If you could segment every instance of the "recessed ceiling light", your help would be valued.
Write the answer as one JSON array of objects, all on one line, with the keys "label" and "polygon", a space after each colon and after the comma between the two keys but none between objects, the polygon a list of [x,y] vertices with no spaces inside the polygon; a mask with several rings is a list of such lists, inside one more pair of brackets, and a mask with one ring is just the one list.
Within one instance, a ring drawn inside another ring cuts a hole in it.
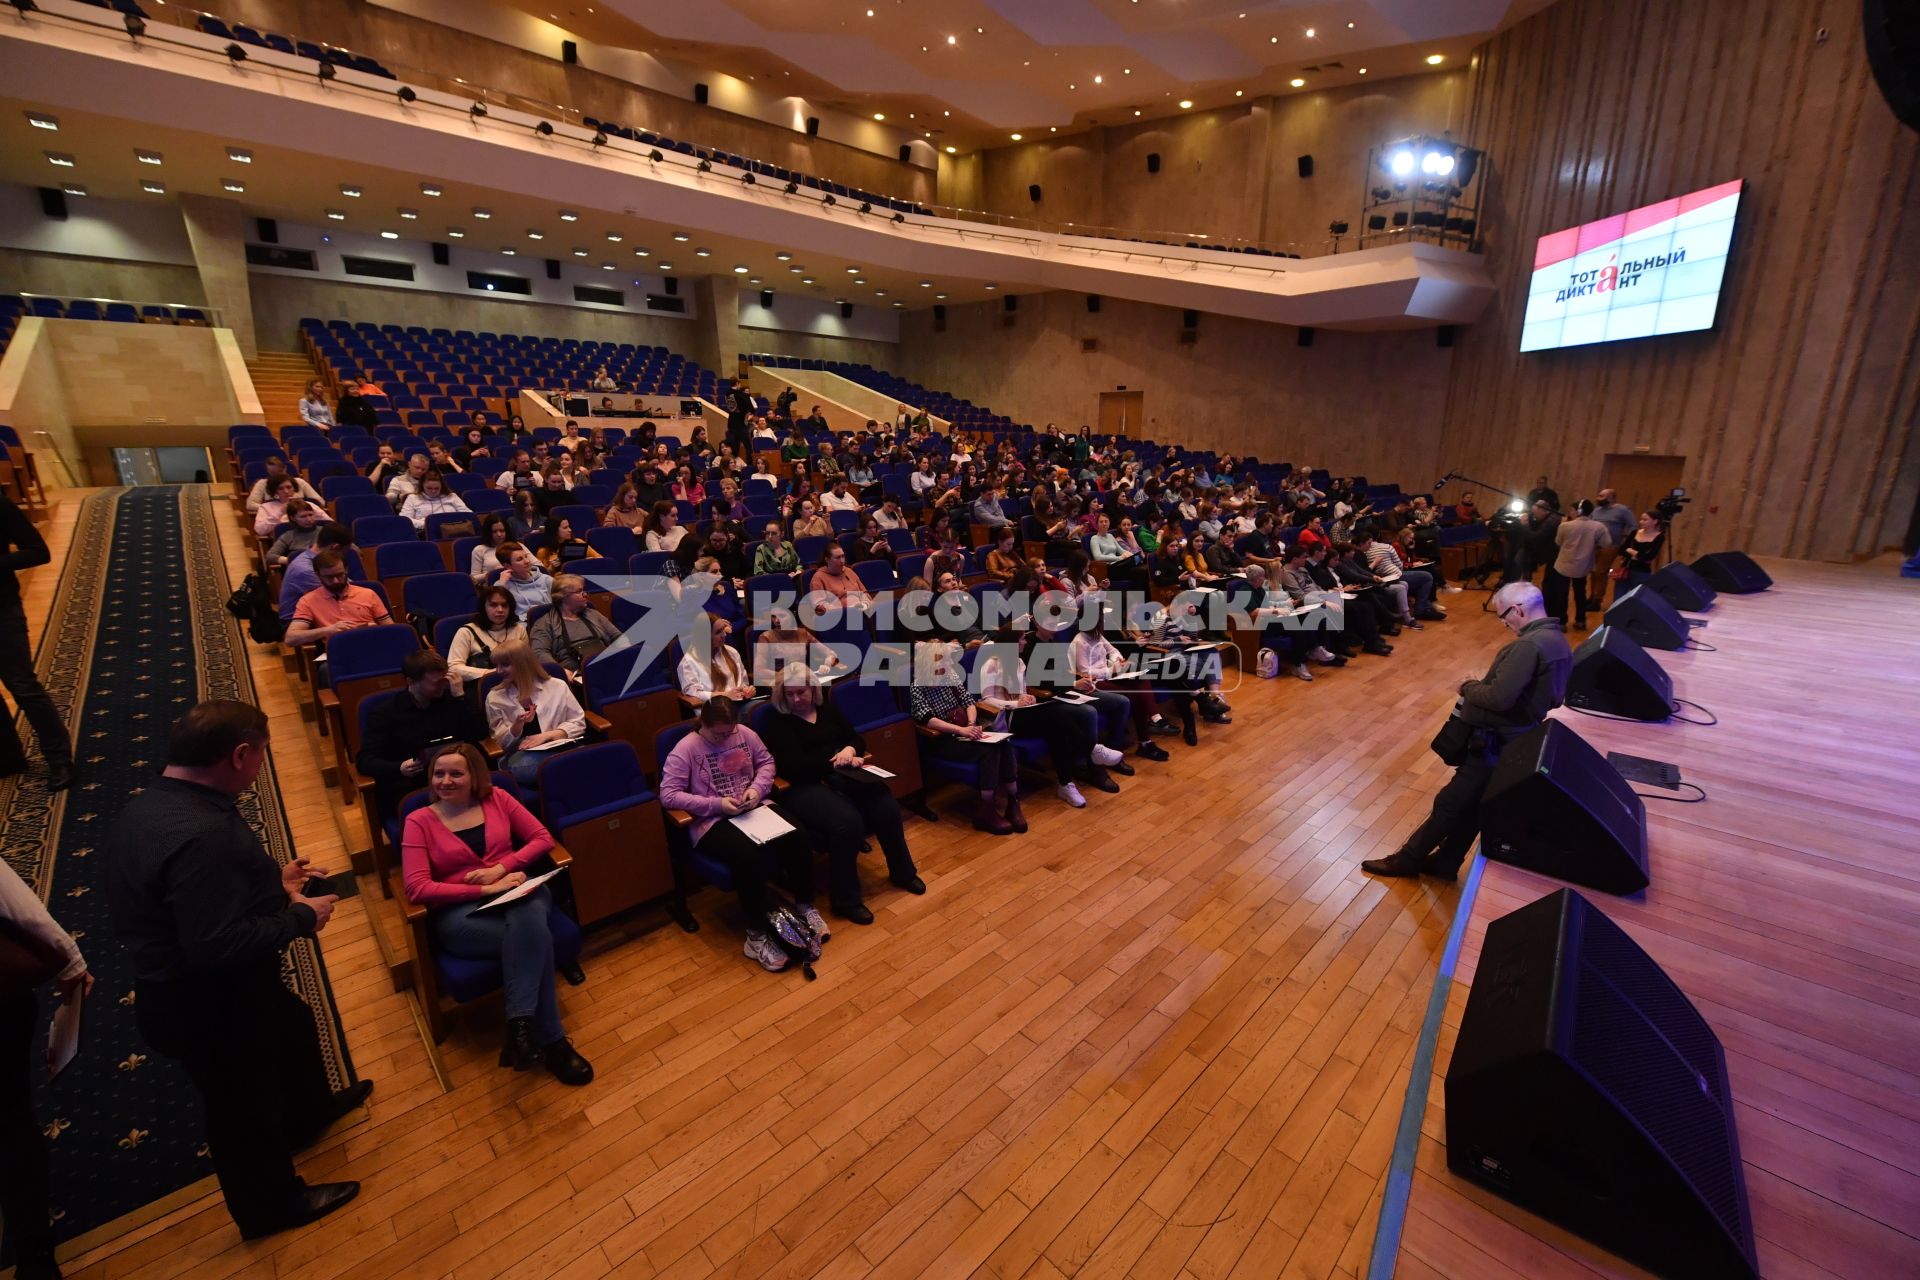
[{"label": "recessed ceiling light", "polygon": [[343,211],[327,209],[324,214],[329,220],[340,221],[345,220],[346,215]]},{"label": "recessed ceiling light", "polygon": [[743,264],[736,264],[732,269],[735,274],[747,274],[750,268]]},{"label": "recessed ceiling light", "polygon": [[891,305],[896,308],[904,308],[904,303],[899,300],[894,300]]},{"label": "recessed ceiling light", "polygon": [[695,249],[695,256],[703,258],[711,256],[711,249],[700,247]]},{"label": "recessed ceiling light", "polygon": [[846,268],[847,274],[854,275],[858,275],[860,269],[853,266]]},{"label": "recessed ceiling light", "polygon": [[650,250],[644,247],[636,247],[633,252],[636,257],[646,258],[650,256]]},{"label": "recessed ceiling light", "polygon": [[690,238],[688,234],[683,232],[675,232],[671,238],[676,242],[686,242]]},{"label": "recessed ceiling light", "polygon": [[1194,105],[1192,100],[1188,99],[1181,99],[1178,105],[1183,109],[1190,109]]},{"label": "recessed ceiling light", "polygon": [[1234,96],[1237,98],[1242,97],[1244,91],[1240,90],[1236,90]]},{"label": "recessed ceiling light", "polygon": [[1103,76],[1096,74],[1093,79],[1093,82],[1097,85],[1103,83]]},{"label": "recessed ceiling light", "polygon": [[235,179],[222,179],[222,186],[224,190],[233,193],[244,193],[246,188],[244,183]]},{"label": "recessed ceiling light", "polygon": [[803,277],[802,284],[811,285],[815,283],[815,279],[812,277]]},{"label": "recessed ceiling light", "polygon": [[1346,25],[1349,30],[1355,29],[1355,22],[1349,21]]},{"label": "recessed ceiling light", "polygon": [[447,231],[447,236],[454,239],[463,238],[466,234],[462,229],[449,227]]},{"label": "recessed ceiling light", "polygon": [[253,158],[250,150],[230,147],[226,149],[226,154],[229,160],[236,163],[250,164]]},{"label": "recessed ceiling light", "polygon": [[870,18],[874,17],[874,10],[870,8],[865,11],[867,17]]},{"label": "recessed ceiling light", "polygon": [[576,212],[568,210],[562,210],[558,215],[561,221],[570,223],[578,220],[579,216]]},{"label": "recessed ceiling light", "polygon": [[421,183],[420,190],[423,195],[430,197],[440,197],[443,193],[442,187],[429,183]]},{"label": "recessed ceiling light", "polygon": [[163,157],[159,152],[140,149],[136,149],[136,157],[139,163],[157,166],[163,164]]},{"label": "recessed ceiling light", "polygon": [[1368,68],[1364,67],[1359,67],[1357,74],[1364,75],[1368,73]]},{"label": "recessed ceiling light", "polygon": [[622,242],[624,237],[621,233],[607,233],[606,240],[612,243],[618,243]]},{"label": "recessed ceiling light", "polygon": [[505,256],[516,256],[516,250],[510,247],[503,247],[500,252]]},{"label": "recessed ceiling light", "polygon": [[1270,43],[1277,44],[1278,42],[1278,36],[1270,36]]},{"label": "recessed ceiling light", "polygon": [[612,271],[616,270],[615,264],[610,262],[602,264],[602,269],[606,271]]},{"label": "recessed ceiling light", "polygon": [[884,113],[876,112],[872,114],[875,121],[884,121],[886,117],[885,117]]},{"label": "recessed ceiling light", "polygon": [[399,232],[392,230],[388,230],[382,229],[379,234],[382,239],[395,240],[399,239]]},{"label": "recessed ceiling light", "polygon": [[874,294],[878,297],[886,297],[887,291],[883,289],[877,289]]},{"label": "recessed ceiling light", "polygon": [[1140,117],[1142,113],[1139,109],[1135,109],[1132,114],[1136,117]]},{"label": "recessed ceiling light", "polygon": [[670,262],[662,262],[658,264],[658,269],[664,272],[674,270],[674,264]]},{"label": "recessed ceiling light", "polygon": [[78,197],[87,195],[87,188],[81,184],[68,183],[62,185],[62,190],[65,194]]},{"label": "recessed ceiling light", "polygon": [[576,248],[572,250],[572,256],[583,258],[589,256],[589,251],[584,248]]},{"label": "recessed ceiling light", "polygon": [[1131,67],[1127,68],[1123,68],[1123,75],[1131,75]]},{"label": "recessed ceiling light", "polygon": [[957,37],[953,35],[948,35],[946,38],[946,43],[950,46],[957,44]]},{"label": "recessed ceiling light", "polygon": [[1444,55],[1436,53],[1426,56],[1426,62],[1430,65],[1440,65],[1444,60]]},{"label": "recessed ceiling light", "polygon": [[946,299],[948,295],[943,292],[935,292],[934,297],[938,300],[942,300]]},{"label": "recessed ceiling light", "polygon": [[544,239],[544,233],[536,229],[529,229],[526,234],[528,239],[539,241]]},{"label": "recessed ceiling light", "polygon": [[993,291],[997,289],[997,285],[992,283],[988,283],[983,286],[983,288],[988,291]]},{"label": "recessed ceiling light", "polygon": [[407,220],[417,220],[419,215],[417,210],[409,208],[400,208],[398,211],[400,218]]},{"label": "recessed ceiling light", "polygon": [[472,214],[476,219],[486,220],[492,218],[492,211],[489,209],[476,207],[472,210]]},{"label": "recessed ceiling light", "polygon": [[787,262],[791,261],[793,255],[788,252],[782,251],[775,254],[776,260],[783,262]]},{"label": "recessed ceiling light", "polygon": [[1055,127],[1050,127],[1050,133],[1057,133],[1057,126]]},{"label": "recessed ceiling light", "polygon": [[787,268],[791,274],[801,274],[804,272],[804,268],[798,265],[794,265]]},{"label": "recessed ceiling light", "polygon": [[1022,141],[1022,134],[1016,132],[1010,135],[1012,141],[1017,142]]},{"label": "recessed ceiling light", "polygon": [[866,277],[856,276],[853,281],[854,284],[859,285],[863,285],[867,283]]},{"label": "recessed ceiling light", "polygon": [[1290,80],[1291,87],[1299,88],[1305,86],[1306,82],[1303,78],[1295,77]]},{"label": "recessed ceiling light", "polygon": [[59,128],[57,118],[51,115],[35,112],[27,112],[26,116],[31,126],[40,129],[57,132]]},{"label": "recessed ceiling light", "polygon": [[931,288],[931,281],[919,281],[919,287],[924,288]]},{"label": "recessed ceiling light", "polygon": [[1315,38],[1316,34],[1316,29],[1312,27],[1306,28],[1304,33],[1306,37],[1310,39]]},{"label": "recessed ceiling light", "polygon": [[152,181],[142,181],[140,185],[142,190],[150,194],[165,194],[165,189],[164,184]]},{"label": "recessed ceiling light", "polygon": [[757,276],[750,276],[748,280],[749,284],[757,285],[762,283],[762,279]]},{"label": "recessed ceiling light", "polygon": [[950,145],[945,148],[945,152],[950,155],[957,154],[957,148]]}]

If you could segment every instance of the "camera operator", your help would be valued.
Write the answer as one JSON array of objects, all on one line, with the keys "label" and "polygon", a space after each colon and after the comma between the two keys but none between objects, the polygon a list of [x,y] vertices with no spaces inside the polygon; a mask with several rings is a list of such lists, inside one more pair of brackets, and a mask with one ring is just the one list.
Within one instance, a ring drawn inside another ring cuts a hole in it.
[{"label": "camera operator", "polygon": [[1401,877],[1428,874],[1444,880],[1454,879],[1479,829],[1479,804],[1505,744],[1537,726],[1551,709],[1562,703],[1572,664],[1572,654],[1560,623],[1546,615],[1542,593],[1530,583],[1514,582],[1501,587],[1492,597],[1491,606],[1516,637],[1499,651],[1484,678],[1463,682],[1452,716],[1433,743],[1434,751],[1456,771],[1435,797],[1430,815],[1390,857],[1363,861],[1362,869],[1370,874]]},{"label": "camera operator", "polygon": [[1544,498],[1533,501],[1529,511],[1508,534],[1509,560],[1507,574],[1508,580],[1530,581],[1538,570],[1553,563],[1558,551],[1556,537],[1561,519]]}]

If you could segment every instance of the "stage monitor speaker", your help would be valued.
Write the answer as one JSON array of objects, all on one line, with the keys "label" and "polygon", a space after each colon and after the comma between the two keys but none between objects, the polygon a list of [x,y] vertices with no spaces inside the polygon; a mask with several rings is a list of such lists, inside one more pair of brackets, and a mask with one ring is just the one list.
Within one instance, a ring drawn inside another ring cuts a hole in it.
[{"label": "stage monitor speaker", "polygon": [[1302,154],[1297,159],[1298,176],[1302,178],[1308,178],[1314,175],[1314,161],[1311,154]]},{"label": "stage monitor speaker", "polygon": [[39,194],[44,216],[50,219],[64,221],[69,217],[65,195],[61,188],[39,188]]},{"label": "stage monitor speaker", "polygon": [[773,305],[774,297],[774,293],[772,289],[762,289],[760,293],[760,304],[763,309],[770,309]]},{"label": "stage monitor speaker", "polygon": [[568,65],[578,65],[578,47],[576,42],[571,40],[563,40],[561,45],[562,61]]},{"label": "stage monitor speaker", "polygon": [[1711,607],[1716,597],[1716,589],[1691,568],[1679,562],[1673,562],[1654,572],[1645,584],[1677,610],[1702,611]]},{"label": "stage monitor speaker", "polygon": [[1695,1280],[1756,1277],[1757,1265],[1732,1097],[1722,1048],[1713,1030],[1671,978],[1618,926],[1578,893],[1564,888],[1489,923],[1445,1080],[1446,1151],[1450,1171],[1659,1276]]},{"label": "stage monitor speaker", "polygon": [[813,137],[818,136],[820,125],[820,118],[811,116],[806,118],[805,125],[805,131],[808,137]]},{"label": "stage monitor speaker", "polygon": [[1576,651],[1564,698],[1567,706],[1651,722],[1665,721],[1673,710],[1671,678],[1635,639],[1620,628],[1604,625],[1592,632]]},{"label": "stage monitor speaker", "polygon": [[262,217],[256,219],[256,230],[260,242],[266,244],[275,244],[279,242],[276,219]]},{"label": "stage monitor speaker", "polygon": [[1093,293],[1086,296],[1086,309],[1088,313],[1092,314],[1099,313],[1101,306],[1101,296]]},{"label": "stage monitor speaker", "polygon": [[450,265],[450,246],[442,242],[431,243],[432,259],[435,265],[443,266]]},{"label": "stage monitor speaker", "polygon": [[1634,893],[1648,886],[1645,804],[1605,758],[1564,723],[1550,720],[1506,744],[1481,801],[1482,851],[1487,858],[1614,894]]},{"label": "stage monitor speaker", "polygon": [[1684,648],[1690,632],[1687,623],[1664,598],[1642,583],[1621,596],[1606,610],[1604,621],[1606,625],[1620,628],[1645,648],[1671,651]]},{"label": "stage monitor speaker", "polygon": [[709,101],[709,86],[702,82],[697,82],[694,86],[693,100],[700,105],[707,105]]},{"label": "stage monitor speaker", "polygon": [[1159,153],[1149,153],[1146,158],[1146,165],[1147,171],[1151,174],[1158,173],[1161,168],[1161,158]]},{"label": "stage monitor speaker", "polygon": [[1732,594],[1748,594],[1763,591],[1771,587],[1772,578],[1748,556],[1736,551],[1706,554],[1693,562],[1692,569],[1717,591]]},{"label": "stage monitor speaker", "polygon": [[1028,191],[1030,201],[1037,203],[1041,201],[1043,192],[1040,184],[1029,184]]}]

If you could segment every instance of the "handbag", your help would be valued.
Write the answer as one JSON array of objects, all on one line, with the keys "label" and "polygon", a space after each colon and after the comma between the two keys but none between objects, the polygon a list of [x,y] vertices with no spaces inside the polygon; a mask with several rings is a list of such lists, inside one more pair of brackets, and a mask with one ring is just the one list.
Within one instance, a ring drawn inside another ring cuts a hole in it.
[{"label": "handbag", "polygon": [[1458,767],[1465,760],[1471,745],[1473,727],[1456,715],[1451,715],[1443,725],[1430,744],[1432,750],[1446,765]]},{"label": "handbag", "polygon": [[1609,579],[1615,581],[1624,581],[1628,574],[1628,568],[1624,561],[1613,565],[1608,572]]},{"label": "handbag", "polygon": [[0,919],[0,999],[12,999],[25,994],[56,977],[65,965],[65,956],[36,936],[26,932],[9,920]]}]

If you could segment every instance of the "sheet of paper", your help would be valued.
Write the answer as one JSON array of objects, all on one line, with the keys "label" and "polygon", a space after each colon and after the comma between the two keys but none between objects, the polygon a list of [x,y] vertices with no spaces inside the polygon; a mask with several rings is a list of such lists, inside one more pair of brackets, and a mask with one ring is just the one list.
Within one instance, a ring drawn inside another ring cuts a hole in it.
[{"label": "sheet of paper", "polygon": [[565,870],[563,866],[554,870],[528,879],[512,889],[507,890],[484,901],[476,910],[488,910],[524,898]]},{"label": "sheet of paper", "polygon": [[995,744],[1007,740],[1011,735],[1004,731],[989,731],[983,733],[978,741],[990,744]]},{"label": "sheet of paper", "polygon": [[77,987],[70,997],[56,1006],[49,1031],[48,1047],[49,1061],[48,1080],[56,1078],[75,1057],[79,1049],[84,997]]},{"label": "sheet of paper", "polygon": [[792,832],[796,829],[769,806],[762,805],[728,819],[734,826],[757,843],[764,844]]},{"label": "sheet of paper", "polygon": [[552,750],[573,745],[575,740],[571,739],[559,739],[536,745],[521,745],[518,750],[538,752]]},{"label": "sheet of paper", "polygon": [[1075,705],[1085,704],[1094,701],[1089,696],[1076,690],[1068,690],[1056,694],[1056,700]]},{"label": "sheet of paper", "polygon": [[1147,673],[1138,669],[1112,673],[1106,678],[1113,681],[1139,679],[1143,678]]},{"label": "sheet of paper", "polygon": [[862,766],[865,772],[883,779],[892,779],[896,777],[895,773],[872,764],[867,764]]}]

